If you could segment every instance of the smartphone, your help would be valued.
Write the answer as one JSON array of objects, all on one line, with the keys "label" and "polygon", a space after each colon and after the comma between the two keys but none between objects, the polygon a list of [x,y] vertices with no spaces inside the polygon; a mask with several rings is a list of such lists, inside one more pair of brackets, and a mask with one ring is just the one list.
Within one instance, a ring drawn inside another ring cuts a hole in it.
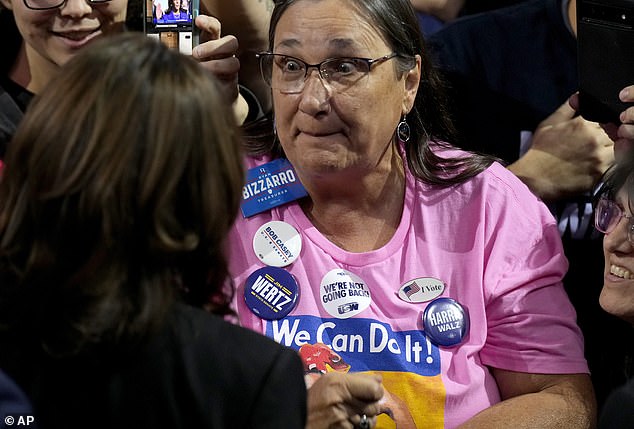
[{"label": "smartphone", "polygon": [[184,54],[191,55],[193,47],[198,45],[200,32],[193,22],[199,13],[199,0],[128,0],[126,20],[126,28],[130,31],[140,31],[151,37]]},{"label": "smartphone", "polygon": [[622,103],[618,97],[619,91],[629,85],[634,85],[634,0],[577,0],[577,35],[579,90],[579,112],[582,117],[588,120],[601,123],[620,123],[619,114],[634,103]]}]

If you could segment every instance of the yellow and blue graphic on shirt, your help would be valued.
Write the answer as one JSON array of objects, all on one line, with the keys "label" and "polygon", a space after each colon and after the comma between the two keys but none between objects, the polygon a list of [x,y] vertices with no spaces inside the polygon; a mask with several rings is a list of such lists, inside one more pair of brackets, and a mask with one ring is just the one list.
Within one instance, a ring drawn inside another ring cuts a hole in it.
[{"label": "yellow and blue graphic on shirt", "polygon": [[377,428],[444,428],[444,411],[446,391],[441,378],[440,354],[438,348],[429,341],[422,330],[396,331],[389,324],[366,318],[355,318],[347,319],[325,318],[307,316],[288,316],[280,320],[268,321],[265,334],[279,343],[297,350],[302,358],[307,376],[316,377],[331,371],[348,372],[369,372],[381,374],[386,392],[384,401],[394,420],[386,415],[379,416]]}]

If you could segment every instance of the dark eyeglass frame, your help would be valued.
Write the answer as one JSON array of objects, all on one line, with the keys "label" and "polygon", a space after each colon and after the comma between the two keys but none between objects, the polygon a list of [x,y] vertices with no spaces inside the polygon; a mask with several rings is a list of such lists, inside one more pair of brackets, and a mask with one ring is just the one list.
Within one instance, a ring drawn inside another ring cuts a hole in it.
[{"label": "dark eyeglass frame", "polygon": [[[623,218],[628,219],[628,241],[632,244],[634,244],[634,216],[626,214],[624,210],[614,201],[606,197],[601,197],[598,202],[595,209],[594,223],[595,229],[605,234],[608,234],[615,230]],[[616,216],[616,219],[611,221],[607,227],[603,226],[601,217],[605,215],[607,209],[610,212],[612,216]]]},{"label": "dark eyeglass frame", "polygon": [[270,75],[268,79],[265,71],[264,62],[265,58],[272,58],[279,57],[291,59],[298,62],[304,66],[304,75],[301,81],[302,83],[301,89],[297,90],[297,92],[302,92],[306,79],[309,73],[309,70],[313,68],[317,70],[320,77],[324,82],[329,82],[329,77],[323,67],[327,63],[345,60],[366,62],[368,69],[364,76],[372,70],[372,66],[378,64],[382,63],[400,55],[395,52],[373,59],[360,57],[334,57],[328,58],[316,64],[310,64],[296,57],[289,55],[273,53],[274,52],[261,52],[256,54],[256,59],[258,57],[261,74],[265,82],[271,87],[271,82]]},{"label": "dark eyeglass frame", "polygon": [[[28,2],[34,0],[23,0],[24,5],[31,10],[37,10],[39,11],[50,10],[62,7],[69,0],[59,0],[57,4],[53,6],[39,7],[41,6],[34,6]],[[103,4],[108,2],[112,0],[85,0],[91,5],[99,4]]]}]

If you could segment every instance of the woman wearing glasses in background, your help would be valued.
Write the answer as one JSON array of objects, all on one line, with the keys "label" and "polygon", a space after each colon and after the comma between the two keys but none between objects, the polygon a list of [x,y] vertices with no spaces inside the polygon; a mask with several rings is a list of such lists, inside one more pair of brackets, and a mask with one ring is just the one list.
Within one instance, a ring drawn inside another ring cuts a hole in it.
[{"label": "woman wearing glasses in background", "polygon": [[230,235],[230,272],[237,287],[236,308],[241,323],[300,351],[308,381],[309,428],[393,427],[406,428],[502,427],[507,428],[589,428],[595,425],[595,403],[583,351],[583,341],[561,282],[567,267],[556,225],[547,208],[517,179],[494,160],[451,147],[451,124],[443,109],[438,80],[428,58],[410,0],[277,0],[269,31],[269,51],[260,54],[262,73],[272,92],[275,140],[251,140],[250,174],[243,190],[242,211]]},{"label": "woman wearing glasses in background", "polygon": [[[127,0],[0,0],[0,38],[3,48],[3,54],[0,63],[0,161],[3,157],[6,147],[34,94],[39,93],[62,65],[84,47],[108,31],[118,31],[125,18]],[[238,72],[241,64],[235,56],[238,52],[238,43],[235,36],[220,34],[220,21],[210,16],[201,15],[196,20],[196,24],[202,31],[201,39],[206,41],[194,50],[193,55],[206,68],[216,75],[223,85],[223,91],[232,103],[237,117],[241,122],[246,116],[247,105],[238,92]],[[220,0],[205,0],[202,5],[212,11],[219,10],[217,16],[226,17],[232,28],[241,30],[240,35],[247,34],[241,44],[258,48],[260,43],[260,29],[262,17],[271,14],[265,5],[247,0],[232,2],[235,11],[217,6]],[[239,14],[239,18],[230,14]]]},{"label": "woman wearing glasses in background", "polygon": [[[603,243],[605,264],[604,275],[604,282],[599,301],[602,308],[609,313],[634,325],[634,218],[632,214],[634,209],[634,152],[630,149],[622,152],[618,164],[606,173],[597,194],[597,203],[595,209],[595,228],[605,234]],[[612,393],[602,410],[599,425],[600,429],[629,429],[634,427],[634,381],[631,381]],[[628,368],[623,368],[624,373],[631,378],[631,361]]]}]

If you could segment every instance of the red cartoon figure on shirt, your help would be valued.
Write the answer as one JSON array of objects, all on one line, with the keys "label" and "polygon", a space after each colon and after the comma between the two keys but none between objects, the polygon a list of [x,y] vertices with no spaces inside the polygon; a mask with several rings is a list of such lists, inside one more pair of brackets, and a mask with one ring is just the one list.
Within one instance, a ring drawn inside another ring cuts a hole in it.
[{"label": "red cartoon figure on shirt", "polygon": [[316,373],[323,374],[334,371],[347,373],[351,366],[345,362],[341,356],[330,349],[329,347],[322,343],[317,343],[315,344],[304,344],[299,350],[300,357],[301,357],[304,364],[304,369],[306,373]]}]

